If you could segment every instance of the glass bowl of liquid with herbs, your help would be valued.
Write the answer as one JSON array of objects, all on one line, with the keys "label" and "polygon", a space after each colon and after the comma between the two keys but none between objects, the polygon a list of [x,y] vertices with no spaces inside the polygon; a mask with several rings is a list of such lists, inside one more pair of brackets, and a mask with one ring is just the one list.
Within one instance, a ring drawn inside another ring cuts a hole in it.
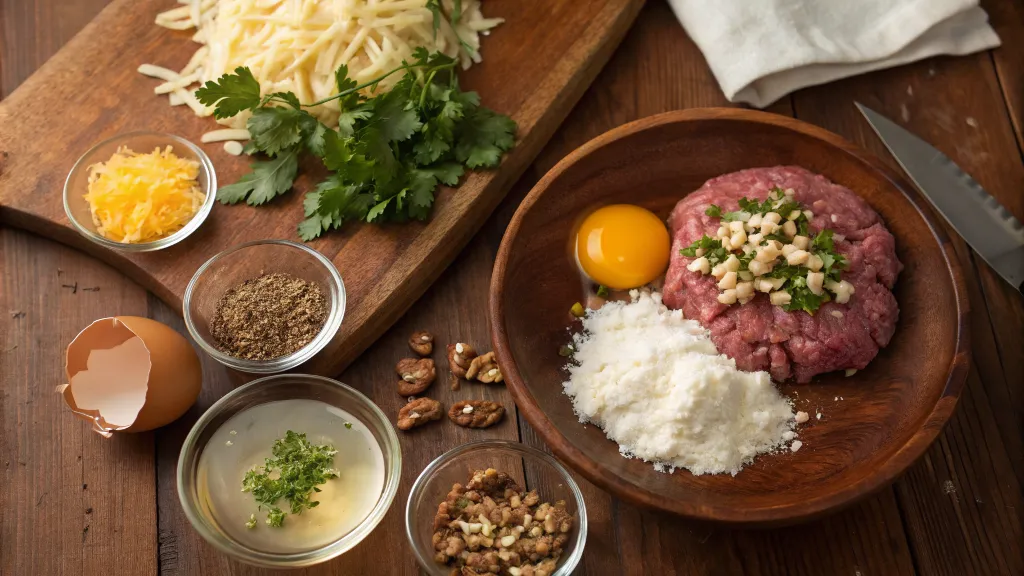
[{"label": "glass bowl of liquid with herbs", "polygon": [[177,468],[177,488],[182,507],[195,530],[214,547],[244,562],[265,567],[304,567],[334,558],[353,548],[379,524],[395,498],[401,474],[401,451],[396,432],[384,413],[363,394],[337,381],[312,375],[284,374],[262,378],[229,392],[201,416],[184,441]]},{"label": "glass bowl of liquid with herbs", "polygon": [[342,278],[333,263],[318,252],[304,245],[284,240],[266,240],[242,244],[219,253],[199,268],[186,288],[183,301],[183,314],[188,331],[205,352],[226,366],[243,372],[269,374],[288,370],[310,359],[330,342],[341,325],[345,310],[346,293]]}]

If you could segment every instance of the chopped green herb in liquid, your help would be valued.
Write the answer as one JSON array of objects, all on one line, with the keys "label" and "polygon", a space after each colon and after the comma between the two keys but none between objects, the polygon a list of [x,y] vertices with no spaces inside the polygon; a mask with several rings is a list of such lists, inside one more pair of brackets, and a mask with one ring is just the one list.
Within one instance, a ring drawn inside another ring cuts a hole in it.
[{"label": "chopped green herb in liquid", "polygon": [[[281,527],[287,513],[301,514],[303,510],[319,506],[319,501],[312,500],[313,493],[321,491],[317,487],[338,476],[338,471],[332,467],[336,451],[330,444],[316,445],[309,442],[304,434],[288,430],[284,438],[276,440],[272,448],[272,458],[266,458],[264,466],[257,466],[246,473],[242,483],[242,491],[252,493],[261,510],[267,508],[266,524],[273,527]],[[281,499],[289,504],[289,512],[282,511],[277,504]],[[256,525],[255,513],[246,524],[249,529]]]}]

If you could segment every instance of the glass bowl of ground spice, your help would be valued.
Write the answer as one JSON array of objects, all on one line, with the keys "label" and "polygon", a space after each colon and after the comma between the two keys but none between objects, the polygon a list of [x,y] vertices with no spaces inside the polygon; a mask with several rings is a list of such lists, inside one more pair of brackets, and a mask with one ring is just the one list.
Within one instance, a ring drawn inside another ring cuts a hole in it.
[{"label": "glass bowl of ground spice", "polygon": [[199,268],[187,287],[183,298],[183,315],[190,334],[209,355],[230,368],[249,373],[270,374],[291,369],[310,359],[327,345],[337,332],[344,316],[346,297],[344,283],[334,264],[318,252],[304,245],[284,240],[266,240],[242,244],[219,253]]}]

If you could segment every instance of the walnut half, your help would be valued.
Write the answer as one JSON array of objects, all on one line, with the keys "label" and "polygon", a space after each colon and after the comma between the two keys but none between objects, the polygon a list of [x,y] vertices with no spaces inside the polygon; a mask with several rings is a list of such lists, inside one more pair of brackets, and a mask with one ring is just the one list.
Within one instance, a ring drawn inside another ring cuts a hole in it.
[{"label": "walnut half", "polygon": [[429,398],[418,398],[409,402],[399,410],[398,419],[396,425],[400,430],[409,430],[416,427],[421,426],[429,422],[440,419],[443,413],[443,407],[440,402]]},{"label": "walnut half", "polygon": [[505,412],[504,407],[495,402],[479,400],[465,400],[454,403],[448,413],[449,418],[457,425],[470,428],[485,428],[493,425],[501,420]]},{"label": "walnut half", "polygon": [[503,376],[496,361],[494,352],[492,351],[473,359],[469,368],[466,372],[466,379],[475,379],[484,383],[499,383],[503,382]]},{"label": "walnut half", "polygon": [[429,387],[436,377],[436,369],[433,360],[428,358],[421,359],[407,358],[399,361],[396,366],[396,371],[401,379],[398,384],[398,391],[401,396],[408,396],[419,394]]},{"label": "walnut half", "polygon": [[467,343],[458,343],[448,345],[447,350],[447,354],[451,371],[457,378],[466,378],[466,371],[470,368],[472,360],[477,356],[475,349]]},{"label": "walnut half", "polygon": [[426,331],[418,331],[413,333],[409,340],[410,349],[420,356],[425,357],[429,356],[433,350],[433,343],[434,339],[433,335]]}]

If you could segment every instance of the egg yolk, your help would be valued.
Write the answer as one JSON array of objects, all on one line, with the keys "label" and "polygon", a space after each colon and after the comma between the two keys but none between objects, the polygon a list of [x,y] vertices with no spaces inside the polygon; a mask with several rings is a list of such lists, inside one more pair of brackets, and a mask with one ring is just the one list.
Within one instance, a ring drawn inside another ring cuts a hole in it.
[{"label": "egg yolk", "polygon": [[576,254],[582,270],[592,281],[613,289],[628,289],[642,286],[653,281],[664,273],[669,263],[670,239],[666,226],[655,214],[639,206],[623,204],[604,206],[588,215],[579,228],[576,239]]}]

